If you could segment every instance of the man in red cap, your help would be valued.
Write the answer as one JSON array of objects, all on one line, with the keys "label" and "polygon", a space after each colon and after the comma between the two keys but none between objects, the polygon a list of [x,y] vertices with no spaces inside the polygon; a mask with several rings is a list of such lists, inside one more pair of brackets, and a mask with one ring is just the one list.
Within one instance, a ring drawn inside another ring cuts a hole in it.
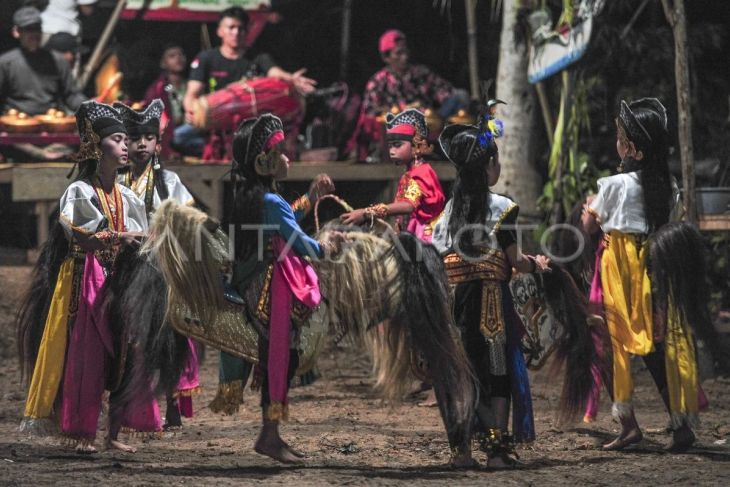
[{"label": "man in red cap", "polygon": [[420,109],[433,108],[444,119],[452,115],[459,109],[468,106],[468,93],[464,90],[454,88],[452,84],[433,72],[427,66],[410,63],[408,47],[405,34],[399,30],[391,29],[382,34],[379,41],[379,51],[386,66],[373,75],[366,85],[361,115],[351,144],[358,143],[362,149],[358,155],[364,158],[367,147],[371,141],[379,139],[380,128],[375,119],[379,114],[389,111],[394,105],[403,110],[408,106],[418,105]]}]

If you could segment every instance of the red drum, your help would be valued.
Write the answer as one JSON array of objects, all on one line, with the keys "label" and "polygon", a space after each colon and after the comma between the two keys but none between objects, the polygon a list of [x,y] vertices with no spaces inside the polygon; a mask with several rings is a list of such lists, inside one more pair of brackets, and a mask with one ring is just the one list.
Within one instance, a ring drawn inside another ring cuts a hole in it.
[{"label": "red drum", "polygon": [[194,114],[193,125],[198,128],[209,130],[235,130],[239,123],[245,119],[258,116],[264,113],[271,113],[281,118],[285,126],[299,123],[303,110],[303,100],[289,83],[275,78],[257,78],[233,83],[222,89],[198,99],[193,108]]}]

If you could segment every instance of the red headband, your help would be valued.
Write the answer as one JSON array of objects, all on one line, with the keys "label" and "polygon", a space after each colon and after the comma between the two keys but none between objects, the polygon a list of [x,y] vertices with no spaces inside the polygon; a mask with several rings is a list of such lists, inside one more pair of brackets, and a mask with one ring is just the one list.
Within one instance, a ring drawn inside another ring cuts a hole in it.
[{"label": "red headband", "polygon": [[387,130],[387,135],[406,136],[412,139],[416,135],[417,131],[415,126],[407,124],[401,124]]},{"label": "red headband", "polygon": [[267,140],[264,146],[264,151],[268,151],[281,142],[284,141],[285,137],[283,131],[279,130],[271,134]]}]

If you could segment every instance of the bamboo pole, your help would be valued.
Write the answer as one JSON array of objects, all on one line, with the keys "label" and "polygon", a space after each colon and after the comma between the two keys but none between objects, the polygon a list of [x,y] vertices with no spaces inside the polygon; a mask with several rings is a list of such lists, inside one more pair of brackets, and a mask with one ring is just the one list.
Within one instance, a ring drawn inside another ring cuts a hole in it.
[{"label": "bamboo pole", "polygon": [[684,0],[661,0],[666,17],[673,30],[675,51],[675,69],[679,139],[683,186],[683,199],[688,221],[694,225],[698,224],[698,218],[696,204],[694,163],[692,132],[692,117],[690,103],[690,86],[689,65],[687,45],[687,27]]},{"label": "bamboo pole", "polygon": [[352,0],[344,0],[343,9],[341,39],[340,60],[340,80],[346,79],[348,69],[351,34],[352,6]]},{"label": "bamboo pole", "polygon": [[82,73],[79,85],[82,90],[86,87],[94,70],[97,68],[99,63],[121,15],[122,11],[126,5],[126,0],[118,0],[117,4],[109,19],[103,32],[93,52]]},{"label": "bamboo pole", "polygon": [[479,99],[480,95],[479,84],[477,41],[476,8],[476,0],[466,0],[465,4],[466,12],[467,31],[468,41],[468,54],[469,74],[471,99]]},{"label": "bamboo pole", "polygon": [[554,138],[555,124],[550,109],[549,101],[546,92],[544,82],[540,81],[535,84],[536,91],[538,96],[547,136],[550,146],[552,146]]}]

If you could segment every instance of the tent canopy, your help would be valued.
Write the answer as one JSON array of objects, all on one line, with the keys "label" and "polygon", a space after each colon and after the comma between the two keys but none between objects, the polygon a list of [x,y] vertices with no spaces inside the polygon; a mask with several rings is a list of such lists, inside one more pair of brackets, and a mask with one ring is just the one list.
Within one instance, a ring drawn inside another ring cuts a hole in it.
[{"label": "tent canopy", "polygon": [[271,0],[128,0],[126,7],[122,13],[122,18],[126,20],[136,19],[140,15],[140,11],[144,10],[142,17],[144,20],[157,21],[166,21],[215,22],[222,11],[229,7],[238,6],[248,11],[253,21],[256,16],[266,14],[271,5]]}]

